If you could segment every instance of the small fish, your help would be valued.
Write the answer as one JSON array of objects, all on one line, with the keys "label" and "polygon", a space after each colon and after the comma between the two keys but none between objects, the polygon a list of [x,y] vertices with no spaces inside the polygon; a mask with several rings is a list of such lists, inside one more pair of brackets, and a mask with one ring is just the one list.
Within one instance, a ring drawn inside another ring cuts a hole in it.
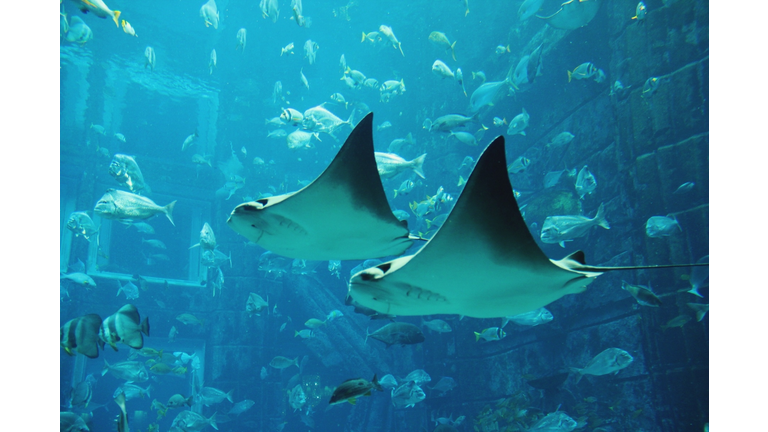
[{"label": "small fish", "polygon": [[456,82],[460,85],[465,96],[466,97],[468,96],[466,90],[464,83],[464,77],[461,68],[457,68],[454,74]]},{"label": "small fish", "polygon": [[174,342],[176,337],[179,333],[175,326],[172,326],[172,327],[169,333],[169,343],[173,343]]},{"label": "small fish", "polygon": [[348,109],[348,104],[343,95],[342,94],[337,92],[331,95],[330,98],[333,101],[342,104],[344,104],[346,110],[347,107]]},{"label": "small fish", "polygon": [[[137,286],[130,281],[128,281],[125,285],[119,286],[117,293],[118,297],[121,292],[123,292],[128,300],[139,299],[139,291]],[[120,284],[119,280],[117,284]]]},{"label": "small fish", "polygon": [[195,132],[186,137],[182,145],[182,151],[186,150],[189,146],[193,144],[199,136],[197,130],[195,130]]},{"label": "small fish", "polygon": [[313,338],[315,335],[313,330],[311,329],[304,329],[300,331],[295,331],[295,337],[299,336],[300,337],[304,339],[306,339]]},{"label": "small fish", "polygon": [[246,399],[233,405],[233,406],[227,414],[229,415],[234,414],[239,415],[244,412],[248,410],[255,405],[255,401]]},{"label": "small fish", "polygon": [[398,383],[394,376],[390,374],[387,374],[379,380],[380,385],[384,388],[392,388],[397,387]]},{"label": "small fish", "polygon": [[472,169],[474,165],[475,161],[474,160],[471,156],[466,156],[463,160],[461,165],[460,165],[458,169],[461,170],[465,168],[467,168]]},{"label": "small fish", "polygon": [[379,28],[379,33],[388,39],[392,42],[394,48],[398,48],[403,56],[404,54],[401,47],[401,43],[398,41],[391,28],[385,25],[381,25]]},{"label": "small fish", "polygon": [[195,324],[199,324],[202,328],[204,324],[204,319],[199,319],[193,315],[188,313],[183,313],[176,316],[176,319],[186,325]]},{"label": "small fish", "polygon": [[660,84],[660,79],[656,77],[649,77],[645,82],[642,91],[641,97],[646,98],[650,98],[655,92],[658,88]]},{"label": "small fish", "polygon": [[310,65],[314,64],[316,57],[317,51],[319,47],[317,43],[311,40],[307,40],[304,45],[305,58],[307,58]]},{"label": "small fish", "polygon": [[563,146],[571,142],[575,137],[574,135],[566,131],[559,134],[552,138],[551,142],[546,145],[548,148],[553,147],[555,148]]},{"label": "small fish", "polygon": [[632,19],[637,19],[639,23],[641,21],[646,17],[647,11],[645,4],[642,1],[637,4],[636,9],[636,15],[631,18]]},{"label": "small fish", "polygon": [[709,306],[708,304],[692,303],[686,303],[690,308],[694,310],[696,314],[697,322],[698,322],[702,321],[705,315],[707,314]]},{"label": "small fish", "polygon": [[[440,391],[442,396],[443,395],[457,386],[456,381],[450,377],[442,377],[435,386],[429,389],[434,390]],[[457,419],[456,421],[460,423],[461,421]]]},{"label": "small fish", "polygon": [[126,361],[110,365],[105,359],[105,364],[102,370],[102,376],[106,375],[108,372],[117,378],[127,381],[138,382],[143,382],[149,379],[148,373],[143,363],[135,361]]},{"label": "small fish", "polygon": [[650,288],[642,285],[632,285],[622,280],[622,289],[630,293],[636,300],[640,304],[644,306],[654,307],[658,307],[663,303]]},{"label": "small fish", "polygon": [[542,307],[533,311],[506,317],[503,318],[501,328],[504,328],[509,321],[519,325],[528,326],[535,326],[551,322],[554,318],[551,312],[545,308]]},{"label": "small fish", "polygon": [[657,238],[674,235],[678,232],[682,232],[682,228],[674,216],[671,217],[669,216],[653,216],[648,219],[646,223],[646,236],[653,238]]},{"label": "small fish", "polygon": [[373,333],[369,333],[366,329],[366,337],[364,343],[367,342],[367,338],[371,337],[385,343],[389,347],[396,344],[404,345],[409,344],[415,344],[424,342],[425,338],[423,332],[416,326],[410,323],[398,322],[393,322],[380,328]]},{"label": "small fish", "polygon": [[398,189],[395,189],[393,198],[397,197],[398,193],[403,194],[407,194],[411,192],[415,186],[415,184],[412,180],[408,179],[410,180],[404,180],[403,182]]},{"label": "small fish", "polygon": [[570,241],[576,238],[586,235],[593,226],[599,226],[605,229],[610,229],[610,226],[605,217],[604,203],[601,203],[594,218],[590,219],[584,216],[575,215],[555,216],[548,216],[544,221],[540,235],[542,242],[550,244],[560,244],[561,247],[565,247],[565,241]]},{"label": "small fish", "polygon": [[306,326],[312,329],[317,328],[323,325],[326,325],[326,322],[315,318],[310,318],[305,322],[305,326]]},{"label": "small fish", "polygon": [[693,182],[686,182],[682,184],[672,193],[675,194],[684,194],[689,192],[695,187],[695,183]]},{"label": "small fish", "polygon": [[524,129],[528,126],[529,122],[530,116],[523,107],[522,112],[516,116],[509,122],[509,126],[507,132],[508,135],[512,135],[519,134],[524,136],[526,135]]},{"label": "small fish", "polygon": [[260,373],[260,377],[263,381],[264,380],[268,377],[268,370],[265,368],[267,367],[262,367]]},{"label": "small fish", "polygon": [[517,174],[525,170],[529,165],[531,161],[527,158],[520,156],[507,167],[508,173],[513,174]]},{"label": "small fish", "polygon": [[518,10],[517,16],[520,21],[526,20],[531,17],[535,14],[540,10],[544,0],[525,0],[521,5]]},{"label": "small fish", "polygon": [[455,79],[454,73],[445,63],[440,60],[435,60],[432,66],[432,72],[436,75],[442,78],[446,78]]},{"label": "small fish", "polygon": [[327,315],[326,320],[328,321],[332,321],[337,318],[344,316],[342,312],[338,310],[333,310]]},{"label": "small fish", "polygon": [[237,43],[236,50],[242,48],[243,53],[246,45],[246,34],[247,32],[245,28],[242,28],[237,31],[236,37],[238,42]]},{"label": "small fish", "polygon": [[212,74],[213,70],[213,68],[215,68],[217,64],[217,56],[216,51],[217,50],[213,49],[210,54],[209,67],[209,74]]},{"label": "small fish", "polygon": [[150,67],[150,70],[153,71],[155,67],[156,61],[156,55],[154,50],[151,46],[147,46],[145,49],[144,53],[145,59],[145,63],[144,67]]},{"label": "small fish", "polygon": [[387,121],[384,122],[377,126],[377,131],[381,131],[386,129],[392,127],[392,126],[391,122]]},{"label": "small fish", "polygon": [[378,381],[375,374],[373,378],[370,382],[364,379],[359,378],[345,381],[334,389],[329,401],[329,405],[339,404],[348,401],[349,403],[354,405],[356,402],[356,398],[362,396],[370,396],[373,389],[380,391],[384,391]]},{"label": "small fish", "polygon": [[416,403],[423,401],[426,397],[424,391],[415,383],[411,381],[403,384],[396,388],[393,388],[391,392],[391,397],[393,404],[396,408],[401,408],[414,407]]},{"label": "small fish", "polygon": [[[708,266],[698,266],[694,267],[689,278],[689,282],[692,288],[687,292],[700,297],[704,298],[698,291],[701,287],[708,286],[709,268]],[[709,263],[709,256],[707,255],[698,260],[696,264]]]},{"label": "small fish", "polygon": [[506,53],[507,53],[511,52],[508,44],[506,47],[502,45],[498,45],[495,49],[495,52],[497,56],[500,56]]},{"label": "small fish", "polygon": [[494,126],[501,127],[499,126],[507,125],[508,123],[505,118],[503,119],[498,117],[494,117],[493,120],[493,121]]},{"label": "small fish", "polygon": [[219,21],[219,14],[215,0],[208,0],[201,8],[199,14],[203,19],[206,27],[213,26],[214,29],[218,29]]},{"label": "small fish", "polygon": [[428,37],[428,40],[434,45],[445,50],[450,50],[452,55],[453,60],[456,61],[455,50],[456,40],[451,44],[447,37],[444,33],[436,31],[432,31]]},{"label": "small fish", "polygon": [[103,19],[109,17],[111,17],[118,28],[119,24],[118,20],[121,12],[116,10],[114,11],[107,7],[103,0],[72,0],[78,5],[77,8],[84,13],[92,12],[96,16]]},{"label": "small fish", "polygon": [[506,332],[502,328],[498,327],[493,327],[482,330],[482,332],[474,332],[476,338],[476,342],[480,340],[481,338],[487,341],[495,341],[503,339],[506,336]]},{"label": "small fish", "polygon": [[284,54],[294,54],[293,50],[294,48],[294,43],[292,42],[290,43],[281,49],[281,56]]},{"label": "small fish", "polygon": [[64,279],[69,280],[79,285],[83,285],[88,289],[96,287],[96,283],[91,277],[84,273],[71,273],[67,274],[61,274],[60,279]]},{"label": "small fish", "polygon": [[276,356],[270,361],[269,366],[278,369],[285,369],[293,365],[294,365],[298,368],[299,367],[298,362],[298,356],[292,360],[282,356]]},{"label": "small fish", "polygon": [[234,391],[234,389],[227,392],[211,387],[203,387],[197,394],[198,399],[205,405],[209,406],[223,402],[224,400],[228,400],[229,402],[233,402],[232,398],[232,394]]},{"label": "small fish", "polygon": [[426,153],[410,161],[408,161],[397,155],[389,153],[376,152],[374,153],[377,165],[378,172],[382,178],[391,178],[404,171],[409,169],[423,179],[425,178],[422,166],[426,157]]},{"label": "small fish", "polygon": [[452,332],[452,329],[448,323],[444,321],[439,319],[435,319],[430,321],[426,321],[422,319],[421,324],[425,326],[431,330],[441,333]]},{"label": "small fish", "polygon": [[394,210],[393,213],[397,219],[401,221],[409,219],[410,215],[409,213],[403,210]]},{"label": "small fish", "polygon": [[121,392],[114,400],[119,407],[120,411],[117,421],[117,432],[129,432],[128,418],[125,405],[126,398],[125,394]]},{"label": "small fish", "polygon": [[460,132],[450,131],[450,135],[456,138],[463,143],[467,145],[474,146],[478,146],[477,138],[473,135],[467,132],[459,131]]},{"label": "small fish", "polygon": [[126,383],[117,388],[113,394],[113,398],[121,393],[125,394],[126,400],[135,399],[140,397],[143,399],[145,396],[150,397],[151,385],[144,389],[134,384]]},{"label": "small fish", "polygon": [[666,331],[669,328],[679,327],[680,328],[682,327],[692,319],[689,315],[682,314],[676,317],[667,322],[666,324],[661,326],[662,330]]},{"label": "small fish", "polygon": [[99,354],[99,334],[102,321],[101,317],[96,314],[89,314],[67,321],[60,329],[60,344],[68,355],[73,356],[77,352],[91,358],[97,358]]},{"label": "small fish", "polygon": [[193,402],[193,396],[186,398],[180,394],[173,394],[169,399],[166,405],[169,409],[181,408],[185,406],[192,406]]},{"label": "small fish", "polygon": [[577,373],[577,384],[584,375],[593,375],[598,376],[612,373],[617,374],[620,370],[629,366],[634,360],[632,356],[627,352],[618,348],[608,348],[597,355],[587,363],[585,367],[580,369],[573,367],[570,368],[571,372]]},{"label": "small fish", "polygon": [[589,171],[587,166],[585,165],[579,172],[575,184],[575,188],[581,199],[583,199],[585,195],[591,194],[595,190],[597,185],[596,180],[593,174]]},{"label": "small fish", "polygon": [[309,89],[309,85],[308,81],[306,77],[303,73],[303,67],[300,72],[300,79],[301,81],[307,89]]},{"label": "small fish", "polygon": [[[122,307],[114,314],[107,317],[102,323],[99,333],[100,345],[103,349],[104,345],[108,344],[117,352],[116,342],[122,342],[132,348],[137,349],[141,349],[144,343],[142,334],[149,336],[150,328],[149,322],[147,317],[142,321],[136,307],[131,304],[127,304]],[[130,282],[129,283],[135,290],[136,297],[138,297],[138,288]]]},{"label": "small fish", "polygon": [[72,212],[68,218],[66,226],[71,231],[77,236],[81,235],[90,242],[92,238],[97,236],[99,230],[89,215],[85,212]]},{"label": "small fish", "polygon": [[121,20],[121,23],[123,31],[127,34],[135,37],[139,37],[138,36],[133,28],[130,23],[125,20]]},{"label": "small fish", "polygon": [[589,62],[585,62],[578,66],[572,71],[567,71],[568,75],[568,80],[569,84],[574,78],[578,80],[591,78],[595,76],[598,72],[598,70],[593,63]]},{"label": "small fish", "polygon": [[485,75],[484,71],[481,71],[475,72],[473,70],[472,75],[473,80],[477,79],[481,79],[482,80],[481,85],[485,83],[486,79],[486,75]]}]

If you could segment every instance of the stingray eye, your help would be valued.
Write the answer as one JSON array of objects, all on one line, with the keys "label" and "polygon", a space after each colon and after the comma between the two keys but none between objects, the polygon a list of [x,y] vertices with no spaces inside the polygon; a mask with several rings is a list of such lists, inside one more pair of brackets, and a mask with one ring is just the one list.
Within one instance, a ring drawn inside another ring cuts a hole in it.
[{"label": "stingray eye", "polygon": [[360,274],[360,278],[364,281],[369,281],[377,279],[384,275],[384,272],[377,267],[373,267],[364,271],[364,272]]},{"label": "stingray eye", "polygon": [[383,273],[387,273],[391,267],[391,263],[385,263],[378,266],[376,267],[381,270],[382,270]]}]

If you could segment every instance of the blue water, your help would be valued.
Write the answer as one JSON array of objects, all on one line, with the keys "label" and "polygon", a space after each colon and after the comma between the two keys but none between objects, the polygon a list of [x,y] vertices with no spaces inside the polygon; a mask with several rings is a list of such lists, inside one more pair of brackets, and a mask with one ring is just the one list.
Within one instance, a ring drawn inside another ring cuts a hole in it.
[{"label": "blue water", "polygon": [[[571,32],[551,29],[540,19],[517,20],[518,2],[469,0],[469,14],[463,1],[305,2],[303,16],[312,18],[309,28],[297,26],[286,0],[280,0],[278,22],[263,18],[257,1],[218,1],[219,28],[205,27],[198,2],[108,1],[135,30],[139,37],[128,36],[110,20],[79,12],[74,1],[62,3],[68,19],[78,16],[92,29],[93,39],[81,46],[61,39],[61,166],[62,272],[80,259],[99,286],[92,290],[72,285],[61,301],[61,323],[91,312],[106,318],[129,301],[153,324],[144,347],[199,354],[202,365],[180,376],[150,374],[153,396],[127,402],[133,430],[146,430],[157,414],[149,409],[153,398],[164,403],[176,392],[188,397],[199,383],[234,393],[233,401],[254,400],[257,405],[239,416],[226,416],[233,403],[192,407],[208,418],[216,411],[220,430],[389,430],[396,431],[434,429],[430,417],[467,416],[457,430],[477,430],[502,398],[524,411],[516,422],[500,414],[496,418],[501,427],[527,427],[559,406],[573,418],[588,417],[587,430],[597,430],[598,417],[607,430],[672,430],[684,419],[696,418],[689,430],[702,430],[707,403],[675,406],[675,396],[685,385],[662,383],[656,372],[694,363],[692,376],[708,371],[707,347],[689,341],[707,342],[708,319],[663,331],[658,327],[679,315],[692,315],[685,302],[709,302],[677,291],[688,288],[689,270],[605,276],[586,293],[553,302],[554,322],[536,328],[508,327],[506,340],[476,344],[473,332],[500,325],[500,321],[442,316],[454,330],[444,335],[426,330],[424,344],[385,349],[377,340],[361,345],[367,327],[373,331],[389,321],[371,320],[343,304],[350,272],[363,261],[343,261],[339,278],[329,273],[327,262],[306,262],[308,275],[291,274],[290,258],[279,262],[287,272],[266,272],[260,262],[265,250],[233,232],[225,223],[233,207],[247,200],[294,191],[320,175],[352,129],[344,124],[333,136],[321,132],[310,148],[289,149],[285,139],[266,138],[276,128],[264,124],[289,107],[301,112],[321,104],[341,119],[357,122],[369,111],[374,113],[374,147],[384,153],[392,140],[412,135],[414,142],[397,153],[408,161],[427,152],[422,180],[409,171],[382,182],[392,208],[408,211],[411,233],[435,234],[408,206],[434,196],[439,187],[457,200],[470,169],[458,169],[466,155],[476,159],[495,136],[505,135],[508,164],[523,155],[532,161],[527,170],[510,177],[538,245],[553,260],[582,248],[591,264],[632,265],[694,262],[708,253],[708,218],[692,211],[708,202],[708,167],[705,162],[654,181],[636,177],[640,150],[625,148],[625,131],[616,126],[640,93],[624,100],[612,99],[608,91],[617,79],[637,93],[644,81],[633,81],[616,54],[616,8],[604,5],[588,26]],[[482,84],[472,73],[482,71],[490,82],[504,80],[522,58],[543,42],[542,71],[535,83],[480,110],[479,118],[464,130],[479,137],[475,148],[422,125],[447,113],[470,116],[469,99],[455,81],[438,77],[430,70],[435,59],[462,70],[468,96]],[[110,160],[116,152],[134,156],[159,206],[177,200],[173,225],[162,215],[147,220],[156,234],[141,234],[133,227],[95,217],[93,207],[108,187],[126,190],[107,173]],[[426,369],[434,384],[444,375],[460,384],[443,398],[427,390],[427,398],[413,408],[393,409],[388,390],[327,411],[328,392],[346,379],[406,375],[414,369]],[[118,353],[108,348],[95,360],[61,354],[61,411],[67,411],[69,388],[91,372],[98,379],[91,404],[107,406],[93,411],[91,430],[110,430],[118,410],[111,397],[122,381],[101,371],[104,362],[126,361],[131,348],[118,343]],[[610,232],[598,227],[563,247],[539,241],[538,231],[549,208],[540,198],[558,190],[566,193],[569,213],[593,217],[601,202],[609,202]],[[543,394],[523,382],[569,366],[582,366],[595,355],[612,345],[628,349],[636,359],[632,367],[613,375],[584,378],[577,388],[569,379],[569,396]],[[225,281],[220,291],[213,289],[215,273],[201,270],[197,235],[204,222],[210,222],[223,253],[233,260],[220,266]],[[541,183],[545,173],[588,165],[597,178],[597,190],[583,200],[573,197],[573,177],[548,190]],[[406,91],[383,102],[378,88],[349,89],[342,80],[341,54],[349,67],[379,81],[402,80]],[[684,234],[660,240],[643,237],[646,217],[680,211]],[[88,211],[101,226],[100,245],[73,236],[64,226],[71,211]],[[622,277],[666,295],[662,309],[641,308],[620,288]],[[309,317],[323,319],[334,308],[345,315],[317,330],[315,341],[293,337]],[[609,76],[602,84],[589,79],[568,83],[566,71],[590,61]],[[150,279],[149,288],[130,301],[117,292],[118,281],[137,274]],[[526,137],[506,135],[507,125],[494,126],[493,117],[511,121],[524,108],[531,115]],[[377,31],[382,24],[392,27],[404,54],[390,43],[361,42],[361,34]],[[249,317],[244,307],[250,291],[269,299],[269,311]],[[566,129],[577,136],[562,152],[548,152],[543,145]],[[455,46],[456,59],[427,40],[431,31],[442,31]],[[671,127],[669,145],[704,131],[679,122]],[[311,398],[296,411],[290,406],[287,393],[299,383]],[[301,369],[274,370],[268,363],[277,355],[300,361]],[[203,327],[182,324],[175,317],[185,311],[207,321]],[[310,65],[303,52],[306,40],[317,42],[316,62]],[[223,188],[234,173],[246,180],[231,196]],[[393,191],[409,178],[417,184],[409,194],[393,198]],[[670,198],[680,183],[696,180],[696,190]],[[145,66],[144,51],[150,45],[157,56],[154,71]],[[171,410],[157,424],[165,432],[180,410]],[[160,239],[168,248],[160,251],[142,243],[142,239]],[[246,49],[235,49],[240,28],[247,29]],[[193,154],[210,155],[211,166],[192,163]],[[542,14],[556,12],[559,2],[544,1]],[[182,153],[182,142],[196,131],[200,137]],[[449,200],[425,220],[450,212]],[[350,107],[331,101],[333,93],[342,93]],[[672,66],[659,64],[656,75],[672,74]],[[273,101],[273,89],[280,80],[283,94]],[[176,341],[167,340],[172,325],[180,331]],[[280,55],[281,49],[293,41],[293,54]],[[217,65],[209,71],[210,54],[216,49]],[[630,18],[636,4],[621,2]],[[583,403],[588,396],[598,396],[597,406]],[[650,386],[657,392],[654,398],[642,397]],[[107,134],[99,135],[91,125],[103,125]],[[300,81],[300,70],[307,77],[309,89]],[[511,49],[497,55],[497,45]],[[168,259],[149,259],[158,252]],[[393,126],[376,130],[386,120]],[[401,319],[419,325],[416,317]]]}]

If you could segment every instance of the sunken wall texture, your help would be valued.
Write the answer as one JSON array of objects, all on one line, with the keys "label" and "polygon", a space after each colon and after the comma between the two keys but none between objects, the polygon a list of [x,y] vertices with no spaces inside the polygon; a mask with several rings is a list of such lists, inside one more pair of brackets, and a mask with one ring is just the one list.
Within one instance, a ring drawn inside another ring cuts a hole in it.
[{"label": "sunken wall texture", "polygon": [[[594,229],[587,237],[573,241],[564,250],[557,245],[541,245],[547,255],[557,259],[577,249],[585,250],[588,263],[607,265],[638,265],[694,262],[708,253],[708,141],[708,1],[646,2],[649,12],[642,24],[630,19],[637,3],[633,0],[606,1],[591,25],[565,34],[548,28],[524,40],[537,40],[527,52],[544,40],[544,74],[534,85],[561,89],[554,100],[537,101],[534,91],[517,94],[516,107],[523,104],[532,117],[525,137],[506,137],[509,162],[522,153],[533,161],[525,173],[510,176],[516,190],[541,190],[541,179],[548,170],[589,166],[597,178],[598,189],[582,201],[584,214],[592,216],[601,202],[605,203],[611,230]],[[430,344],[425,353],[427,369],[435,375],[475,377],[443,398],[425,400],[426,410],[440,408],[439,415],[469,415],[478,431],[513,425],[513,409],[538,408],[548,413],[560,409],[587,422],[586,430],[700,431],[708,418],[708,319],[663,331],[660,326],[679,315],[694,315],[686,303],[702,301],[687,293],[689,268],[604,274],[582,294],[565,297],[549,306],[556,320],[546,325],[532,328],[508,326],[505,340],[476,343],[472,332],[499,325],[499,320],[448,320],[455,332],[439,336],[445,344]],[[577,385],[571,375],[560,390],[542,391],[528,386],[525,378],[539,378],[584,365],[595,355],[609,347],[620,347],[633,355],[634,362],[616,375],[584,377]],[[677,236],[647,238],[644,223],[650,216],[675,214],[683,230]],[[651,286],[663,301],[661,308],[641,307],[621,286],[622,281]],[[602,85],[586,80],[567,83],[567,71],[586,60],[604,69],[608,78]],[[544,146],[564,129],[577,136],[566,148],[553,152]],[[672,192],[687,180],[696,183],[692,199],[682,200]],[[653,95],[643,97],[643,86],[648,77],[658,77],[661,83]],[[629,91],[613,96],[609,87],[618,79]],[[527,222],[541,225],[546,214],[526,214]],[[605,47],[584,46],[582,40],[603,40]],[[604,52],[602,59],[591,56],[593,52]],[[519,205],[534,201],[523,196]]]}]

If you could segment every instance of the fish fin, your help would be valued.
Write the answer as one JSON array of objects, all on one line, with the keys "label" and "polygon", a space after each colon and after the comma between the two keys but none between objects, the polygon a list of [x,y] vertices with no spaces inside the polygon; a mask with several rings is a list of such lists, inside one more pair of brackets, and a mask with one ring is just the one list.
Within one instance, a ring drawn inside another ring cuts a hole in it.
[{"label": "fish fin", "polygon": [[572,73],[571,71],[567,71],[568,77],[568,82],[570,83],[572,79]]},{"label": "fish fin", "polygon": [[214,411],[214,413],[208,420],[209,424],[216,430],[218,430],[218,427],[216,422],[215,420],[216,414]]},{"label": "fish fin", "polygon": [[474,333],[476,337],[476,342],[478,342],[480,338],[481,334],[477,332],[474,332]]},{"label": "fish fin", "polygon": [[117,10],[113,11],[113,20],[118,28],[120,27],[118,21],[119,16],[121,15],[121,11]]},{"label": "fish fin", "polygon": [[419,176],[423,179],[425,179],[425,176],[423,171],[422,168],[423,163],[427,154],[425,153],[418,157],[413,160],[412,170]]},{"label": "fish fin", "polygon": [[356,403],[356,398],[351,398],[347,400],[349,401],[348,402],[353,405],[357,404]]},{"label": "fish fin", "polygon": [[231,389],[226,395],[228,400],[233,403],[232,394],[234,390],[235,389]]},{"label": "fish fin", "polygon": [[109,370],[109,365],[106,359],[104,360],[105,364],[104,368],[102,370],[102,376],[106,375],[106,374]]},{"label": "fish fin", "polygon": [[396,188],[394,191],[394,194],[393,199],[397,197],[398,191]]},{"label": "fish fin", "polygon": [[598,225],[606,229],[610,229],[610,226],[608,222],[605,217],[604,203],[601,203],[597,211],[597,213],[594,219],[597,224]]},{"label": "fish fin", "polygon": [[525,131],[520,131],[519,134],[523,136],[527,136],[526,135]]},{"label": "fish fin", "polygon": [[577,378],[575,383],[578,384],[578,383],[581,379],[583,376],[583,372],[582,374],[583,369],[573,367],[568,368],[570,369],[571,373],[573,373],[577,374]]},{"label": "fish fin", "polygon": [[558,244],[563,248],[565,248],[565,241],[560,241]]},{"label": "fish fin", "polygon": [[456,61],[455,53],[454,49],[457,41],[454,41],[454,42],[450,47],[452,54],[453,60]]},{"label": "fish fin", "polygon": [[366,34],[364,33],[366,32],[362,32],[362,36],[361,43],[364,42]]},{"label": "fish fin", "polygon": [[366,328],[366,336],[364,342],[364,346],[367,342],[367,340],[370,334],[370,333],[368,332],[369,328]]},{"label": "fish fin", "polygon": [[[141,324],[140,328],[140,332],[145,334],[146,336],[150,336],[150,326],[148,321],[148,317],[145,317]],[[159,353],[159,355],[162,356],[162,349]]]},{"label": "fish fin", "polygon": [[174,227],[176,225],[175,224],[172,217],[172,213],[174,208],[177,201],[175,200],[162,208],[165,214]]},{"label": "fish fin", "polygon": [[698,291],[698,287],[694,287],[687,291],[687,292],[695,295],[701,298],[703,298],[703,297]]}]

